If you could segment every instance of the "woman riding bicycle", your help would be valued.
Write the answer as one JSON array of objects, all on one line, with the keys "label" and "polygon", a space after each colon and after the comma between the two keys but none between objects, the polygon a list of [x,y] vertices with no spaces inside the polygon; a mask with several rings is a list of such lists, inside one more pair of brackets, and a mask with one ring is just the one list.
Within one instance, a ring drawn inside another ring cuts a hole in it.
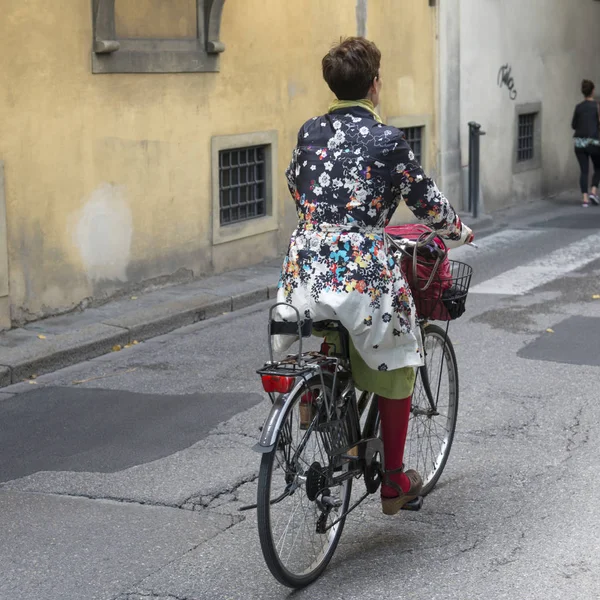
[{"label": "woman riding bicycle", "polygon": [[[386,470],[381,492],[383,513],[392,515],[398,512],[404,504],[418,496],[422,486],[421,476],[413,470],[403,472],[403,457],[415,378],[415,368],[423,364],[423,350],[412,295],[394,254],[387,250],[384,229],[402,199],[416,216],[438,232],[450,248],[468,242],[473,238],[471,230],[461,222],[448,201],[423,171],[400,130],[383,124],[375,110],[381,92],[380,65],[381,55],[375,44],[363,38],[349,38],[330,50],[322,62],[324,79],[337,98],[326,115],[311,119],[301,127],[287,174],[289,187],[297,206],[299,223],[292,235],[279,284],[278,301],[288,303],[314,321],[337,320],[349,331],[351,342],[350,352],[353,377],[358,388],[375,393],[378,397]],[[282,350],[286,339],[282,336],[276,342]]]}]

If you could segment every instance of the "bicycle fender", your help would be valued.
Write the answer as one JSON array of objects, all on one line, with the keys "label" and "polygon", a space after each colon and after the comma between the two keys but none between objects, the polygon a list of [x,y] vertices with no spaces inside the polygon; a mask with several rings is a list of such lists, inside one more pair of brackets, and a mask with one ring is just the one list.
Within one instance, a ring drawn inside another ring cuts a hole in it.
[{"label": "bicycle fender", "polygon": [[259,453],[267,453],[274,449],[276,442],[278,433],[288,406],[305,383],[301,377],[294,388],[287,394],[281,394],[277,397],[263,426],[261,435],[259,441],[252,449]]},{"label": "bicycle fender", "polygon": [[259,453],[263,454],[267,454],[273,450],[275,446],[275,444],[274,444],[270,446],[262,446],[260,442],[255,444],[252,448],[253,451]]}]

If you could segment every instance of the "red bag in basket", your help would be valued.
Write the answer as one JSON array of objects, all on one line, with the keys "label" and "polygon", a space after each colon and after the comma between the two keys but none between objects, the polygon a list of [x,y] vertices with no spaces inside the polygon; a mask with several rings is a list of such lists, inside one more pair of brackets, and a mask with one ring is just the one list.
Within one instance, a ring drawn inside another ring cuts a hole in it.
[{"label": "red bag in basket", "polygon": [[[419,317],[435,320],[446,321],[452,318],[442,300],[442,294],[452,286],[452,276],[447,247],[441,238],[436,236],[430,244],[430,248],[419,249],[417,256],[417,281],[414,277],[412,257],[404,256],[401,261],[401,269],[411,289]],[[416,241],[428,235],[433,231],[429,227],[419,224],[409,224],[405,225],[388,227],[385,230],[387,234],[396,239],[407,239],[411,241]],[[440,263],[431,253],[439,249],[445,254]],[[437,269],[431,283],[427,284],[437,263]]]}]

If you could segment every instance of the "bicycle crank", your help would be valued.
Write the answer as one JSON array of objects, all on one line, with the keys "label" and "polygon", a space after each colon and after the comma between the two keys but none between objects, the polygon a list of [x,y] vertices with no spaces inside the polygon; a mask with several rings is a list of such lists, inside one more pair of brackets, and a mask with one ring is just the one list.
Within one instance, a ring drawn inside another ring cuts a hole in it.
[{"label": "bicycle crank", "polygon": [[370,438],[365,441],[364,448],[364,476],[366,489],[369,494],[375,493],[379,488],[382,482],[383,474],[383,444],[379,438]]}]

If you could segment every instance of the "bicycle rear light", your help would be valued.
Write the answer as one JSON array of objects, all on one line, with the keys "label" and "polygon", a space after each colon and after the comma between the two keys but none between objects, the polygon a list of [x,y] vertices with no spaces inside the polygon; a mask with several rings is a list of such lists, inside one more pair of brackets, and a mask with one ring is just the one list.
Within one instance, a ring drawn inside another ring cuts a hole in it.
[{"label": "bicycle rear light", "polygon": [[274,375],[262,375],[261,377],[264,390],[269,393],[280,393],[284,394],[290,392],[294,385],[295,381],[295,377]]}]

